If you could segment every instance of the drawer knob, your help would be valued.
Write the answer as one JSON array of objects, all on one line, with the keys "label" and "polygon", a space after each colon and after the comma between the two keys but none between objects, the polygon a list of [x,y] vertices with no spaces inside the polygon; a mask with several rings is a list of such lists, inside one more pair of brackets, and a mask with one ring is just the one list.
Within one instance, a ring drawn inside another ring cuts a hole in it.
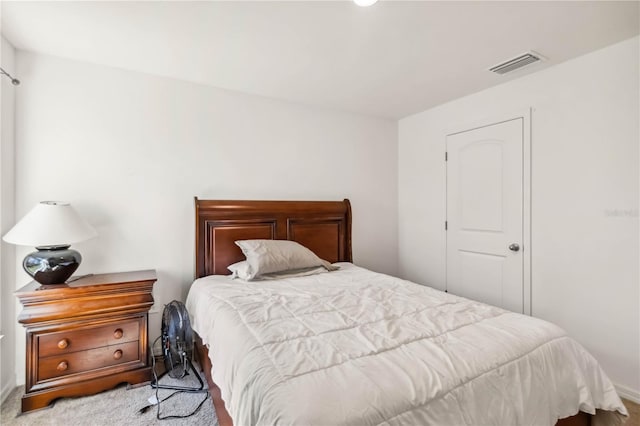
[{"label": "drawer knob", "polygon": [[122,358],[123,354],[123,351],[121,350],[116,350],[113,355],[113,358],[117,360]]},{"label": "drawer knob", "polygon": [[69,343],[68,339],[64,338],[57,343],[58,348],[60,349],[64,349],[68,347]]},{"label": "drawer knob", "polygon": [[57,366],[57,370],[60,371],[64,371],[68,369],[68,363],[65,361],[61,361]]},{"label": "drawer knob", "polygon": [[113,335],[115,339],[119,339],[122,338],[123,334],[123,330],[119,328],[114,331]]}]

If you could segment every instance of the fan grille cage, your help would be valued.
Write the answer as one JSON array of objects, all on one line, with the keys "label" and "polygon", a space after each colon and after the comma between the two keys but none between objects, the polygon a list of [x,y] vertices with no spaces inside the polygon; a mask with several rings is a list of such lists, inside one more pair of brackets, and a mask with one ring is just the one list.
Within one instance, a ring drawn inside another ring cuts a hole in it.
[{"label": "fan grille cage", "polygon": [[187,360],[192,358],[193,352],[193,336],[188,313],[184,304],[178,301],[173,301],[164,307],[162,321],[162,337],[164,360],[166,370],[171,378],[183,378],[187,373]]}]

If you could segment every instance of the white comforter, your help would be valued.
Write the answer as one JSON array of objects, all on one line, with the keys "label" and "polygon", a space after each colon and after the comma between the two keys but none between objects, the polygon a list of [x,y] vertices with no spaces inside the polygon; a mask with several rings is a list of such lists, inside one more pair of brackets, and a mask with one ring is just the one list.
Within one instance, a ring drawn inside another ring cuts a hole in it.
[{"label": "white comforter", "polygon": [[287,424],[308,425],[554,425],[558,419],[574,415],[580,410],[593,414],[597,408],[614,412],[599,412],[593,424],[621,424],[627,414],[611,383],[594,358],[560,328],[550,323],[451,295],[426,287],[341,262],[339,271],[306,277],[249,283],[218,276],[205,277],[194,282],[187,300],[193,328],[208,346],[213,367],[212,376],[218,386],[235,426]]}]

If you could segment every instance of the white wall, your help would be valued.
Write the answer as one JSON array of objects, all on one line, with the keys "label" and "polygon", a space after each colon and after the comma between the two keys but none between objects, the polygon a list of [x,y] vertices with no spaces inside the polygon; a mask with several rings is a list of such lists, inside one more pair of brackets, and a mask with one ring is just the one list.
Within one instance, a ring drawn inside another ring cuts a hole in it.
[{"label": "white wall", "polygon": [[[4,401],[10,391],[14,388],[16,383],[15,368],[15,298],[13,294],[15,287],[15,247],[2,241],[0,247],[0,334],[5,335],[0,342],[0,401]],[[2,76],[0,86],[0,235],[4,235],[13,225],[15,220],[14,213],[15,208],[14,191],[15,181],[14,176],[14,127],[15,95],[16,87],[12,85],[8,78]],[[15,67],[15,48],[1,36],[0,55],[0,63],[5,70],[12,74]]]},{"label": "white wall", "polygon": [[[397,274],[397,123],[390,121],[302,106],[164,78],[19,51],[17,56],[18,74],[22,80],[16,104],[16,216],[21,217],[41,199],[68,200],[98,230],[99,238],[73,246],[84,256],[78,274],[156,268],[159,278],[155,290],[156,300],[162,303],[185,298],[194,275],[194,196],[206,199],[254,199],[351,200],[353,211],[353,250],[355,262],[378,271]],[[159,334],[158,314],[151,317],[151,335]],[[24,344],[18,338],[17,357],[22,360]],[[29,281],[26,275],[18,268],[21,285]],[[18,365],[18,379],[22,381],[24,365]],[[16,251],[21,259],[27,248]]]},{"label": "white wall", "polygon": [[558,323],[593,354],[625,395],[640,399],[640,362],[639,187],[639,41],[638,37],[522,78],[405,118],[399,122],[399,267],[403,277],[441,289],[445,288],[445,168],[444,157],[446,131],[465,123],[474,123],[482,117],[533,107],[532,126],[532,315]]}]

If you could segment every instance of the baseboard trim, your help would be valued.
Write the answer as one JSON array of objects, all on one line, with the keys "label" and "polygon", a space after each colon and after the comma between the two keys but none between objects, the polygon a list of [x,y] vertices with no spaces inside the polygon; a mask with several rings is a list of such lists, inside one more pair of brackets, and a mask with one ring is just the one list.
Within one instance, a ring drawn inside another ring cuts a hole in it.
[{"label": "baseboard trim", "polygon": [[14,380],[10,380],[7,384],[6,382],[0,391],[0,404],[4,402],[17,385],[16,384],[15,378],[12,379]]},{"label": "baseboard trim", "polygon": [[614,384],[615,388],[617,392],[620,397],[626,399],[640,405],[640,391],[629,388],[629,387],[617,384]]}]

